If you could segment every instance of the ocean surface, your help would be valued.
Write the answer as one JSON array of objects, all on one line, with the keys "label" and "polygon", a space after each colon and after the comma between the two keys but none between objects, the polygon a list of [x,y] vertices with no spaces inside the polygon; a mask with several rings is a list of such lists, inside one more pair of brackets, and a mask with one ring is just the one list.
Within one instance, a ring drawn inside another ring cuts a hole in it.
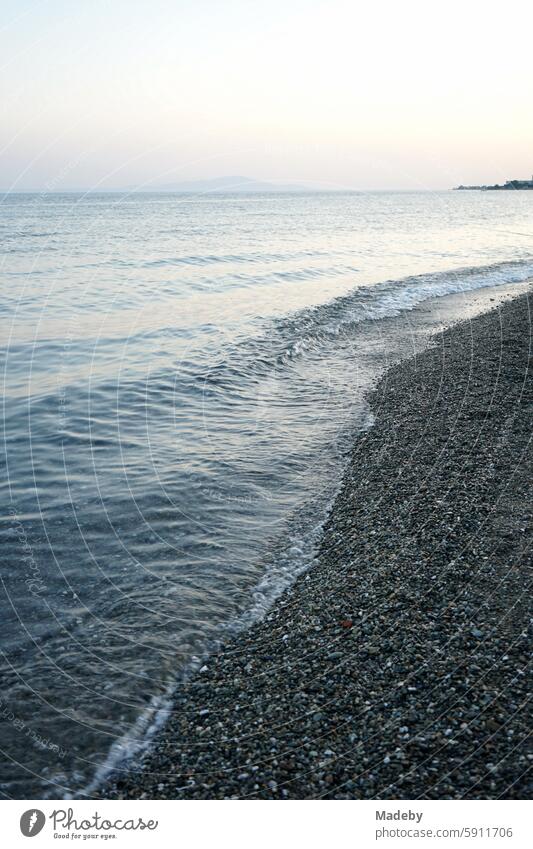
[{"label": "ocean surface", "polygon": [[1,281],[0,330],[3,375],[1,512],[0,721],[0,791],[4,797],[68,797],[92,791],[113,766],[122,767],[125,756],[140,753],[170,709],[169,694],[223,633],[245,627],[263,614],[282,589],[312,563],[320,528],[340,481],[353,435],[372,422],[362,394],[390,360],[411,347],[426,305],[456,292],[465,296],[488,287],[517,285],[533,275],[533,192],[444,192],[440,193],[321,193],[246,195],[9,195],[0,206]]}]

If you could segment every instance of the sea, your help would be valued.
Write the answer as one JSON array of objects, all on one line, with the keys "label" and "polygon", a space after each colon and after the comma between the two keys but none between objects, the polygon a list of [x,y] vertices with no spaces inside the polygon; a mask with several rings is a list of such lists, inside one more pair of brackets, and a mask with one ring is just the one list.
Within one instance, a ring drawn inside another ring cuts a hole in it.
[{"label": "sea", "polygon": [[313,566],[322,525],[340,484],[354,438],[373,423],[365,393],[391,362],[422,349],[442,326],[498,303],[498,293],[516,294],[533,275],[533,192],[320,192],[247,194],[7,194],[0,202],[0,341],[2,374],[0,696],[0,793],[6,798],[73,798],[92,795],[113,771],[135,768],[173,707],[172,694],[227,634],[237,634],[260,618],[295,577]]}]

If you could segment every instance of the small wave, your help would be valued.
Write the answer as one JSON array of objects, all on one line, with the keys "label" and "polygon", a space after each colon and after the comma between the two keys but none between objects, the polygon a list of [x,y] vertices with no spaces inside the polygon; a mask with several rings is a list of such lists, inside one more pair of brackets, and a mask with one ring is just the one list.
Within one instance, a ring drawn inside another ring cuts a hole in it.
[{"label": "small wave", "polygon": [[271,371],[290,366],[303,355],[321,354],[325,344],[336,344],[340,335],[350,333],[363,322],[380,320],[400,315],[431,299],[488,287],[524,282],[533,276],[533,260],[487,266],[463,268],[455,271],[430,273],[396,280],[389,280],[373,286],[360,286],[345,294],[323,304],[307,308],[273,321],[268,336],[243,339],[224,351],[223,360],[209,370],[207,382],[223,385],[237,377],[263,377]]},{"label": "small wave", "polygon": [[418,275],[396,280],[389,280],[371,287],[362,286],[324,304],[300,311],[288,319],[281,319],[278,323],[278,331],[282,337],[291,337],[287,346],[278,356],[278,361],[287,361],[309,349],[318,339],[336,337],[344,330],[365,321],[374,321],[399,315],[403,312],[412,310],[422,303],[433,298],[489,287],[524,282],[533,277],[533,259],[516,262],[509,262],[479,267],[468,267],[450,271]]},{"label": "small wave", "polygon": [[76,798],[80,796],[90,796],[95,792],[118,770],[139,760],[148,751],[157,732],[165,725],[172,707],[172,696],[176,688],[176,684],[171,683],[164,693],[153,697],[149,705],[126,735],[117,739],[111,748],[105,760],[97,769],[93,777],[80,793],[74,796],[69,794],[64,799]]}]

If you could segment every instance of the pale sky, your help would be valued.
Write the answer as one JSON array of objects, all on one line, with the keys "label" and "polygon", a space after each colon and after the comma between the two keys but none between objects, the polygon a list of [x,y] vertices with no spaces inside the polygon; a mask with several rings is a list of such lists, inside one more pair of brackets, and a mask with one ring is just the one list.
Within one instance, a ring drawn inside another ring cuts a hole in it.
[{"label": "pale sky", "polygon": [[533,170],[533,4],[514,0],[443,2],[408,0],[361,2],[340,0],[67,0],[0,0],[0,77],[2,110],[0,116],[0,190],[28,190],[139,186],[240,174],[263,180],[310,183],[328,188],[447,188],[459,182],[472,183],[531,177]]}]

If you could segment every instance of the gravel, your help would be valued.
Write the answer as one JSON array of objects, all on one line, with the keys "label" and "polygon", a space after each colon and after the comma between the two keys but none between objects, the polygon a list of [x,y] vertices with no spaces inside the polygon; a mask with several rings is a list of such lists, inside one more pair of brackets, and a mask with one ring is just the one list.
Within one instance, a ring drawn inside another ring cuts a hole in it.
[{"label": "gravel", "polygon": [[110,798],[410,799],[521,798],[530,794],[527,738],[532,719],[528,694],[531,501],[530,419],[532,395],[528,365],[531,341],[531,293],[438,335],[429,351],[391,367],[368,397],[376,418],[375,426],[356,439],[344,482],[327,522],[316,564],[284,594],[264,621],[225,643],[177,693],[170,718],[141,767],[116,776],[100,795]]}]

